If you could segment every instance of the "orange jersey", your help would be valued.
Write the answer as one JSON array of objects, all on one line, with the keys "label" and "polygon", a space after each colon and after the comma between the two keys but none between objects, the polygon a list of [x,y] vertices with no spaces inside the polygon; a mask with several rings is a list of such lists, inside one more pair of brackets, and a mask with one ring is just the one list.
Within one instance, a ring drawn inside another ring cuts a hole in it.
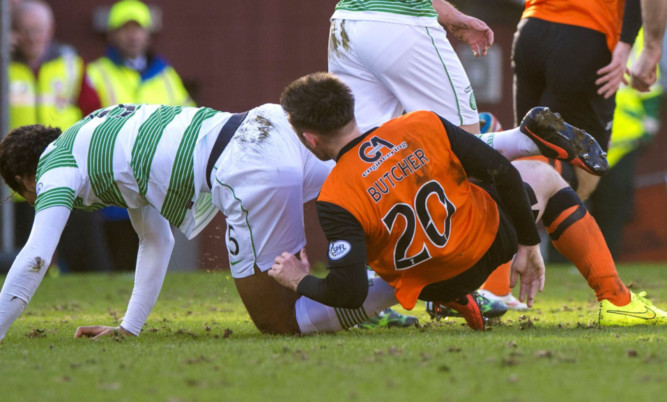
[{"label": "orange jersey", "polygon": [[395,288],[396,296],[403,307],[410,309],[414,307],[421,291],[426,285],[452,278],[474,265],[487,251],[496,237],[499,221],[499,212],[495,202],[486,191],[468,181],[465,170],[451,148],[447,134],[440,118],[433,112],[417,111],[390,121],[371,133],[341,156],[322,188],[318,201],[335,204],[345,209],[356,218],[363,228],[369,265],[385,280]]},{"label": "orange jersey", "polygon": [[608,48],[612,52],[620,37],[625,0],[526,0],[522,18],[534,17],[548,21],[558,23],[578,26],[595,30],[601,32],[606,35]]}]

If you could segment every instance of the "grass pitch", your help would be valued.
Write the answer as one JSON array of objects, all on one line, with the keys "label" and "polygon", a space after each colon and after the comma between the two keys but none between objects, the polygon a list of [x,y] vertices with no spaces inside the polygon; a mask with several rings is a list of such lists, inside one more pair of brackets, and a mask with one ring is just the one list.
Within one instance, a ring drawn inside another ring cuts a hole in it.
[{"label": "grass pitch", "polygon": [[[552,266],[547,268],[547,289],[539,295],[534,309],[527,313],[510,312],[486,333],[475,333],[464,326],[461,318],[431,323],[420,304],[414,311],[424,325],[420,328],[346,331],[342,333],[297,337],[260,335],[249,320],[227,272],[169,274],[155,308],[139,338],[110,337],[99,341],[71,338],[77,326],[98,324],[117,325],[125,309],[133,283],[133,276],[93,274],[46,278],[23,316],[14,324],[0,348],[0,400],[5,401],[55,400],[162,401],[228,400],[233,401],[323,401],[358,400],[405,401],[450,401],[467,400],[494,401],[615,401],[619,400],[650,401],[664,400],[667,389],[667,327],[623,328],[598,328],[595,297],[574,267]],[[634,290],[645,290],[658,307],[667,307],[667,265],[627,265],[618,267],[622,277]]]}]

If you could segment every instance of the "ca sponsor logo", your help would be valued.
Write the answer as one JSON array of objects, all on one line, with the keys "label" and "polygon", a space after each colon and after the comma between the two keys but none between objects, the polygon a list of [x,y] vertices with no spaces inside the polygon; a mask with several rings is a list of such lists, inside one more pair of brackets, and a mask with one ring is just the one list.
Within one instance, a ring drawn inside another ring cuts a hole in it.
[{"label": "ca sponsor logo", "polygon": [[394,148],[393,144],[383,139],[376,136],[373,136],[370,140],[365,142],[360,145],[359,150],[359,157],[366,162],[371,163],[376,161],[382,157],[382,148],[386,148],[390,150]]},{"label": "ca sponsor logo", "polygon": [[41,182],[37,184],[36,189],[36,195],[39,195],[40,194],[42,189],[43,189],[43,182],[42,184]]},{"label": "ca sponsor logo", "polygon": [[344,240],[336,240],[338,241],[333,241],[329,243],[329,251],[328,255],[331,260],[338,260],[342,258],[346,255],[351,251],[351,244]]}]

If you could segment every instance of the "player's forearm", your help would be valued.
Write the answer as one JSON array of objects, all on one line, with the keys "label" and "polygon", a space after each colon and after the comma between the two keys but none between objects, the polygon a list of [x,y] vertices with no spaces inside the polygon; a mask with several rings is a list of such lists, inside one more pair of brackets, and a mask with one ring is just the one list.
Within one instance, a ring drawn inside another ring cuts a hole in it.
[{"label": "player's forearm", "polygon": [[13,323],[21,314],[27,305],[25,302],[17,297],[13,297],[3,293],[4,294],[0,294],[0,341],[4,340],[5,335]]},{"label": "player's forearm", "polygon": [[121,326],[126,330],[134,335],[138,335],[147,319],[159,295],[167,270],[170,255],[173,247],[173,243],[168,247],[150,247],[140,246],[137,262],[137,266],[135,274],[135,283],[125,316],[122,321]]},{"label": "player's forearm", "polygon": [[653,54],[660,54],[663,37],[665,30],[665,26],[667,22],[667,0],[641,0],[643,26],[644,28],[644,51]]},{"label": "player's forearm", "polygon": [[62,207],[57,207],[44,210],[36,214],[30,236],[25,246],[17,256],[9,271],[0,293],[0,339],[4,338],[5,334],[11,325],[19,316],[29,302],[39,286],[47,270],[65,224],[69,215],[69,210]]},{"label": "player's forearm", "polygon": [[515,227],[519,244],[524,245],[534,245],[540,243],[540,238],[535,224],[535,220],[528,197],[523,187],[523,182],[518,171],[510,164],[511,169],[504,170],[495,180],[496,188],[506,210]]},{"label": "player's forearm", "polygon": [[361,306],[366,298],[368,291],[368,281],[366,272],[365,263],[347,267],[338,267],[330,270],[326,278],[319,278],[309,275],[303,278],[297,288],[297,293],[305,296],[311,299],[332,307],[349,308],[357,308]]},{"label": "player's forearm", "polygon": [[438,21],[441,25],[446,27],[451,24],[455,23],[459,21],[464,17],[466,17],[466,15],[457,10],[453,5],[448,2],[444,0],[432,0],[432,4],[434,8],[438,15]]},{"label": "player's forearm", "polygon": [[135,276],[135,281],[133,290],[126,313],[121,324],[124,329],[135,335],[139,334],[159,295],[166,274],[171,253],[173,249],[174,241],[169,224],[152,208],[141,211],[130,211],[132,223],[140,239]]},{"label": "player's forearm", "polygon": [[[26,271],[20,272],[15,261],[6,279],[0,294],[0,340],[4,339],[7,332],[11,326],[24,310],[28,302],[34,293],[31,289],[36,289],[40,282],[43,276],[38,273],[31,273]],[[24,295],[19,298],[19,294]]]}]

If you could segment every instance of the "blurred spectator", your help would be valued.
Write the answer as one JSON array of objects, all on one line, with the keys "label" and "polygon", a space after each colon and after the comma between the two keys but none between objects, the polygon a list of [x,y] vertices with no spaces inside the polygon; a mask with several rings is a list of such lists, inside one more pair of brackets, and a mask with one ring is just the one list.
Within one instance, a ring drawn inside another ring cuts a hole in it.
[{"label": "blurred spectator", "polygon": [[[86,78],[84,62],[72,47],[53,41],[54,20],[51,8],[41,0],[25,0],[13,4],[13,50],[9,68],[9,129],[30,124],[43,124],[58,127],[64,131],[84,115],[98,108],[100,104],[97,95]],[[70,222],[63,235],[59,250],[59,264],[68,270],[77,271],[95,269],[108,269],[108,259],[101,233],[100,215],[73,212]],[[34,215],[33,209],[22,200],[17,200],[15,210],[17,247],[25,243],[30,232]]]},{"label": "blurred spectator", "polygon": [[139,103],[194,106],[179,76],[165,59],[153,53],[150,48],[151,36],[150,30],[152,22],[149,8],[142,2],[135,0],[123,0],[114,4],[110,9],[107,26],[108,30],[107,38],[108,44],[105,55],[88,65],[88,73],[93,84],[99,94],[103,107],[123,103]]},{"label": "blurred spectator", "polygon": [[[165,59],[153,52],[150,47],[151,37],[152,17],[148,5],[136,0],[121,0],[113,5],[110,10],[107,23],[107,44],[106,55],[89,64],[88,74],[93,85],[99,95],[103,107],[125,103],[137,103],[160,104],[180,106],[195,106],[178,75]],[[138,246],[138,239],[125,208],[109,207],[102,210],[105,218],[105,232],[109,249],[113,250],[112,261],[114,270],[134,270]]]},{"label": "blurred spectator", "polygon": [[[600,181],[598,186],[590,199],[591,212],[598,222],[611,252],[614,257],[620,255],[623,230],[633,213],[634,184],[635,168],[641,152],[657,133],[659,126],[659,111],[663,89],[661,85],[655,84],[650,87],[650,92],[641,92],[624,84],[617,92],[612,134],[608,157],[611,169]],[[639,33],[629,59],[628,68],[639,58],[643,48],[643,34]]]},{"label": "blurred spectator", "polygon": [[10,128],[36,123],[47,124],[65,129],[88,113],[99,107],[99,101],[95,92],[85,78],[84,62],[72,47],[53,41],[54,25],[53,15],[48,4],[38,0],[25,0],[20,3],[14,12],[15,45],[9,68],[11,109],[10,114]]}]

